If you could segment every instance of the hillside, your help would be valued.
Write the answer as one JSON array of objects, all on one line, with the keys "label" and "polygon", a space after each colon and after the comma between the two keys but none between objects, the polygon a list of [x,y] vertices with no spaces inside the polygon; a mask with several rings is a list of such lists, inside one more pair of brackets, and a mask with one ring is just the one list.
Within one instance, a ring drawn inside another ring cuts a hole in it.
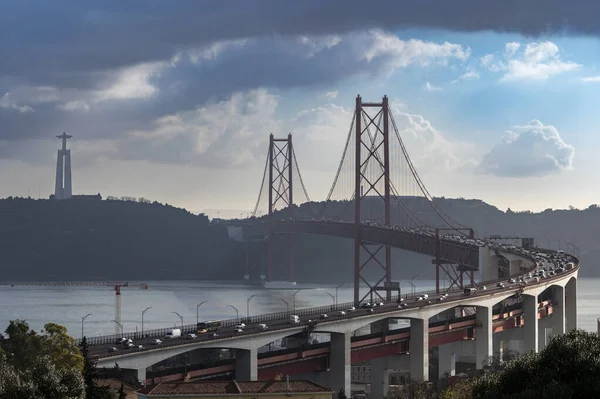
[{"label": "hillside", "polygon": [[[195,215],[185,210],[155,202],[124,200],[84,200],[58,201],[9,198],[0,201],[0,260],[2,264],[2,280],[87,280],[94,279],[117,280],[196,279],[241,279],[244,272],[245,246],[230,240],[224,226],[210,223],[205,214]],[[577,244],[581,254],[583,276],[599,276],[600,271],[596,266],[596,255],[600,255],[600,246],[596,240],[600,235],[600,209],[594,205],[584,210],[549,210],[539,213],[525,213],[504,212],[479,200],[442,199],[437,202],[453,218],[475,229],[478,234],[517,234],[535,237],[542,246],[557,246],[557,240]],[[352,280],[353,257],[351,240],[312,236],[297,236],[295,240],[296,279],[301,280]],[[394,251],[394,278],[410,278],[421,269],[423,278],[432,277],[434,271],[429,258],[401,251]],[[252,274],[257,276],[266,264],[266,247],[264,243],[250,245],[250,259]],[[275,270],[276,278],[287,275],[287,260],[276,261]],[[414,199],[410,209],[426,208],[421,199]],[[348,206],[339,202],[330,208],[332,214]],[[298,212],[307,212],[308,206],[303,205]],[[418,214],[426,220],[427,214]]]}]

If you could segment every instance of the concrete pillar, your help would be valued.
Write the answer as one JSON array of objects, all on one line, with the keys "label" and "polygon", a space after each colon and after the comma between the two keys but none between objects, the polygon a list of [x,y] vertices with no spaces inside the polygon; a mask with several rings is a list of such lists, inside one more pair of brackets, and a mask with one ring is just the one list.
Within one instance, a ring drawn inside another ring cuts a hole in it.
[{"label": "concrete pillar", "polygon": [[485,247],[480,247],[479,252],[479,264],[481,268],[482,272],[482,277],[483,281],[487,281],[494,280],[498,279],[498,259],[495,254],[496,253],[489,248]]},{"label": "concrete pillar", "polygon": [[539,342],[538,344],[539,336],[538,311],[538,305],[537,296],[523,295],[523,302],[524,326],[524,352],[533,351],[538,352],[539,348]]},{"label": "concrete pillar", "polygon": [[63,159],[63,154],[62,150],[58,150],[57,155],[57,164],[55,182],[55,199],[63,199],[63,172],[64,168]]},{"label": "concrete pillar", "polygon": [[146,386],[146,368],[144,367],[137,369],[137,377],[139,382],[144,386]]},{"label": "concrete pillar", "polygon": [[552,300],[552,312],[551,319],[552,337],[560,334],[564,334],[566,329],[565,316],[565,288],[561,286],[552,286],[553,295]]},{"label": "concrete pillar", "polygon": [[509,272],[511,276],[517,274],[521,272],[521,266],[522,262],[521,259],[512,259],[514,260],[509,260]]},{"label": "concrete pillar", "polygon": [[331,340],[330,365],[330,379],[331,387],[336,393],[343,389],[348,397],[350,397],[351,391],[351,333],[331,333]]},{"label": "concrete pillar", "polygon": [[388,392],[391,372],[402,372],[406,373],[410,368],[410,361],[409,356],[402,354],[397,355],[393,355],[377,358],[370,361],[371,371],[371,398],[383,398],[387,396]]},{"label": "concrete pillar", "polygon": [[438,378],[442,378],[445,373],[449,373],[450,377],[455,375],[456,353],[456,346],[452,343],[448,344],[440,345],[438,348]]},{"label": "concrete pillar", "polygon": [[476,307],[476,314],[476,369],[482,369],[487,360],[493,355],[493,341],[492,318],[492,307]]},{"label": "concrete pillar", "polygon": [[571,331],[577,329],[577,278],[571,278],[565,287],[565,300],[566,332]]},{"label": "concrete pillar", "polygon": [[409,344],[411,379],[420,382],[429,381],[429,334],[428,330],[429,324],[429,320],[417,319],[410,319],[410,333]]},{"label": "concrete pillar", "polygon": [[256,381],[258,376],[257,359],[257,349],[248,350],[236,349],[235,352],[235,379],[241,381]]}]

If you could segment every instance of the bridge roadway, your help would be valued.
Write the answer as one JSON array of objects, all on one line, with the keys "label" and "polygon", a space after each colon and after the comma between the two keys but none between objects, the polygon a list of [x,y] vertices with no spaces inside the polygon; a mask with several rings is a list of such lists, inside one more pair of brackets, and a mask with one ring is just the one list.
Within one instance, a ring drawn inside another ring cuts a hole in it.
[{"label": "bridge roadway", "polygon": [[[273,379],[277,374],[285,374],[294,375],[300,372],[315,372],[329,367],[330,342],[309,345],[259,353],[258,356],[259,380]],[[408,343],[410,335],[410,328],[400,328],[387,332],[375,333],[352,337],[352,364],[373,359],[382,356],[402,354],[407,354],[409,350]],[[207,379],[231,374],[235,369],[234,359],[223,359],[212,366],[194,365],[155,372],[148,376],[147,382],[151,380],[155,383],[184,380],[184,378]],[[429,342],[430,348],[440,345],[472,338],[473,334],[468,332],[476,327],[476,315],[470,315],[449,320],[443,320],[430,323],[429,330],[430,337]],[[522,304],[518,303],[508,307],[502,311],[498,310],[493,316],[494,333],[523,326],[523,318],[516,318],[523,315]],[[551,301],[543,301],[538,312],[538,318],[547,317],[551,312]]]},{"label": "bridge roadway", "polygon": [[[135,340],[135,345],[144,345],[143,349],[128,349],[110,353],[108,348],[117,347],[114,340],[90,347],[90,354],[98,357],[100,363],[115,362],[108,359],[121,359],[129,357],[144,356],[144,352],[163,351],[170,347],[182,347],[188,350],[200,348],[210,343],[209,347],[216,347],[217,342],[224,347],[228,347],[228,341],[237,340],[252,336],[270,335],[276,331],[286,331],[291,335],[301,332],[305,327],[309,320],[317,320],[317,331],[321,325],[329,325],[339,322],[346,322],[355,319],[364,319],[366,324],[371,320],[376,321],[381,319],[384,314],[395,318],[411,317],[415,310],[432,307],[433,310],[443,304],[444,309],[454,306],[468,305],[473,306],[479,302],[501,296],[505,298],[520,292],[540,287],[549,287],[557,280],[563,280],[569,276],[576,276],[579,266],[578,261],[571,256],[575,264],[574,268],[563,273],[542,279],[538,282],[532,282],[523,287],[518,284],[508,284],[504,278],[486,282],[487,290],[478,290],[475,294],[467,296],[460,290],[449,291],[446,300],[439,301],[440,295],[435,295],[434,291],[422,292],[411,295],[404,295],[406,307],[399,309],[396,296],[382,306],[374,308],[373,310],[358,308],[353,311],[347,311],[353,304],[349,303],[313,308],[303,309],[296,312],[300,317],[300,324],[291,324],[289,318],[290,313],[284,312],[274,315],[253,316],[245,329],[239,333],[235,331],[235,320],[224,321],[222,328],[218,332],[218,337],[214,338],[209,334],[203,334],[192,340],[186,339],[169,339],[158,345],[151,345],[154,338],[164,338],[156,336]],[[414,299],[425,294],[429,294],[429,300],[421,301]],[[184,326],[184,333],[193,332],[195,326]],[[259,328],[259,323],[264,323],[268,325],[267,332]],[[503,282],[507,285],[503,288],[496,286],[497,282]],[[536,269],[534,258],[530,258],[533,265],[529,270]],[[322,314],[328,314],[328,319],[319,319]],[[519,252],[518,257],[528,258]],[[346,311],[345,315],[341,315],[340,311]],[[520,276],[522,272],[512,277]],[[127,336],[135,336],[131,333]]]},{"label": "bridge roadway", "polygon": [[[390,227],[361,224],[360,234],[363,241],[386,245],[434,257],[436,253],[436,239],[434,234],[430,232],[408,231],[398,227]],[[322,220],[314,221],[297,221],[277,221],[272,224],[273,232],[279,234],[318,234],[353,239],[355,232],[355,223]],[[476,271],[479,266],[479,246],[446,238],[440,238],[440,256],[442,260],[470,267]],[[244,224],[245,235],[258,236],[268,234],[268,224],[259,222],[250,225]]]}]

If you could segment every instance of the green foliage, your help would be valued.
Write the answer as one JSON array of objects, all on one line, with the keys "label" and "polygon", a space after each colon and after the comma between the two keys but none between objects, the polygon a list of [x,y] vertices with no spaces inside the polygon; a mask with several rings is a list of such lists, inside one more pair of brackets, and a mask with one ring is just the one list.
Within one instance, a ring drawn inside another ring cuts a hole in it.
[{"label": "green foliage", "polygon": [[115,396],[111,390],[107,387],[100,387],[95,383],[95,379],[98,378],[99,374],[96,368],[96,364],[89,355],[89,349],[85,335],[82,339],[80,348],[83,359],[83,378],[85,390],[85,399],[115,399]]},{"label": "green foliage", "polygon": [[125,392],[123,383],[121,383],[117,395],[118,393],[118,399],[126,399],[126,394]]},{"label": "green foliage", "polygon": [[465,382],[463,386],[458,384],[446,390],[442,397],[448,399],[494,399],[515,398],[519,399],[548,398],[595,398],[600,397],[600,381],[598,377],[600,373],[600,339],[596,333],[590,333],[579,329],[554,338],[545,349],[538,353],[530,352],[506,363],[495,372],[487,374],[471,382]]},{"label": "green foliage", "polygon": [[0,399],[30,398],[43,399],[68,399],[83,398],[84,386],[81,372],[83,367],[83,359],[72,337],[68,336],[64,327],[53,323],[47,324],[42,334],[38,334],[29,328],[28,324],[21,320],[12,320],[5,331],[9,338],[1,341],[0,360]]}]

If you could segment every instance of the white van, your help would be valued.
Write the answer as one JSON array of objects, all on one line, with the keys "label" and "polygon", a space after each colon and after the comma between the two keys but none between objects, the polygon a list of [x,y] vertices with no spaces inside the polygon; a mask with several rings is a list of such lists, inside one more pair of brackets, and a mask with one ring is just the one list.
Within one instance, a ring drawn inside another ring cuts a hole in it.
[{"label": "white van", "polygon": [[181,336],[181,330],[179,329],[173,329],[165,335],[165,338],[169,339],[180,338]]},{"label": "white van", "polygon": [[295,315],[290,315],[290,323],[293,324],[298,324],[300,323],[300,319],[299,316]]}]

